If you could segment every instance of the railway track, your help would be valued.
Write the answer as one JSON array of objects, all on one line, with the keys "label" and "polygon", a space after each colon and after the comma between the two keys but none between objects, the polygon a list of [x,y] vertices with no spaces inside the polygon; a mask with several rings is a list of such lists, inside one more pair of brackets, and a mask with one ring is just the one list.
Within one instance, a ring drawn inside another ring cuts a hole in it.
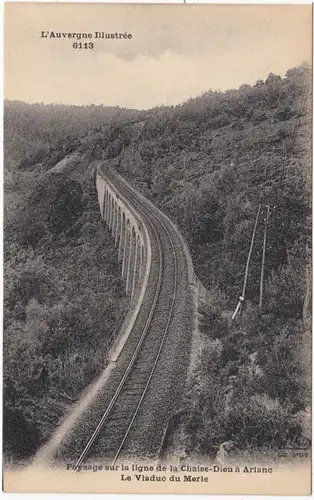
[{"label": "railway track", "polygon": [[93,431],[90,435],[76,463],[77,467],[87,460],[101,458],[114,464],[120,457],[127,457],[136,454],[136,441],[132,440],[132,431],[136,426],[136,422],[149,388],[164,346],[172,319],[176,298],[178,282],[178,267],[176,249],[176,243],[161,217],[141,199],[136,194],[119,176],[106,172],[106,177],[118,187],[119,191],[127,200],[141,215],[145,222],[156,253],[154,257],[155,286],[151,298],[151,303],[147,312],[145,322],[142,326],[140,334],[133,345],[133,353],[126,366],[122,377],[116,389]]}]

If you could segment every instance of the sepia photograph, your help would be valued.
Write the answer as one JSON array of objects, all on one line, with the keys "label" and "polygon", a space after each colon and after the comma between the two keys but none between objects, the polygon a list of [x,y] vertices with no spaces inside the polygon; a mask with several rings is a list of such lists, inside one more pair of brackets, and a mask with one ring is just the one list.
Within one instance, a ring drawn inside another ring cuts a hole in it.
[{"label": "sepia photograph", "polygon": [[94,493],[153,493],[301,495],[311,494],[312,294],[312,5],[171,4],[5,3],[4,14],[4,177],[3,266],[4,281],[3,318],[3,489],[7,492]]}]

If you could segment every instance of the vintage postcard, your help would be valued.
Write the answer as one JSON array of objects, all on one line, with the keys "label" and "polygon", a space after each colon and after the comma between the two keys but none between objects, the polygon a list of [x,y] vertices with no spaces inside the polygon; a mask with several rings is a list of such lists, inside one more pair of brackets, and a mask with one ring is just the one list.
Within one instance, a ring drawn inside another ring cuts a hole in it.
[{"label": "vintage postcard", "polygon": [[169,493],[299,495],[311,493],[311,453],[312,157],[312,5],[206,5],[10,3],[5,5],[4,36],[4,406],[3,418],[4,490],[10,492]]}]

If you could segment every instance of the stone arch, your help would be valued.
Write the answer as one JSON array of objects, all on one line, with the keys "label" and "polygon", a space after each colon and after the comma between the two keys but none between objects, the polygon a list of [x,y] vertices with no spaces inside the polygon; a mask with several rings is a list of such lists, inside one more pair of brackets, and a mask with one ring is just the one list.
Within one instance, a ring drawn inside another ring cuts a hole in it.
[{"label": "stone arch", "polygon": [[131,292],[131,300],[132,298],[132,294],[134,277],[135,265],[135,259],[136,247],[135,249],[136,241],[136,233],[135,228],[133,224],[130,224],[130,233],[129,250],[128,261],[127,282],[126,286],[127,294]]},{"label": "stone arch", "polygon": [[110,221],[109,226],[112,231],[113,224],[114,210],[114,201],[112,193],[110,193]]},{"label": "stone arch", "polygon": [[114,197],[115,196],[111,195],[111,229],[113,233],[114,225],[114,208],[115,204]]},{"label": "stone arch", "polygon": [[103,198],[103,202],[102,219],[105,220],[106,220],[105,213],[106,215],[106,185],[104,188]]},{"label": "stone arch", "polygon": [[115,241],[117,225],[117,205],[116,200],[113,196],[113,212],[112,229],[112,234],[114,241]]},{"label": "stone arch", "polygon": [[111,212],[111,194],[109,190],[108,191],[108,217],[107,222],[109,230],[110,228]]},{"label": "stone arch", "polygon": [[131,296],[132,300],[135,300],[137,296],[138,292],[138,288],[140,277],[140,236],[138,231],[139,230],[135,231],[135,245],[134,266],[132,288]]},{"label": "stone arch", "polygon": [[120,261],[122,257],[123,259],[124,245],[125,236],[126,228],[126,218],[125,213],[122,208],[121,213],[121,221],[120,238],[118,254],[118,258]]},{"label": "stone arch", "polygon": [[106,220],[106,213],[107,203],[106,196],[107,190],[105,185],[104,191],[103,202],[103,209],[102,216],[103,220]]},{"label": "stone arch", "polygon": [[139,274],[139,279],[141,279],[143,271],[143,270],[145,263],[145,250],[143,242],[141,240],[140,251],[140,260],[139,267],[140,265]]},{"label": "stone arch", "polygon": [[128,267],[129,257],[130,237],[130,221],[128,217],[126,217],[125,232],[124,242],[123,255],[122,276],[127,279]]},{"label": "stone arch", "polygon": [[107,224],[109,228],[110,212],[110,192],[108,189],[107,200]]},{"label": "stone arch", "polygon": [[121,209],[120,205],[117,204],[117,219],[116,230],[115,239],[115,243],[117,246],[120,236],[121,238]]},{"label": "stone arch", "polygon": [[104,204],[104,219],[107,223],[107,217],[108,201],[107,196],[108,190],[107,192],[107,187],[105,187]]}]

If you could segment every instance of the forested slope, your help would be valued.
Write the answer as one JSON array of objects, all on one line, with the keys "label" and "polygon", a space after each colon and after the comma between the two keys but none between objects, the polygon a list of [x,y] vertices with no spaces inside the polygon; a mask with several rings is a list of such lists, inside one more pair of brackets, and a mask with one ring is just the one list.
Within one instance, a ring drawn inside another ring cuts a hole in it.
[{"label": "forested slope", "polygon": [[[310,436],[310,319],[311,191],[311,125],[310,68],[297,68],[289,71],[284,79],[271,74],[265,82],[257,82],[254,87],[243,86],[237,91],[207,94],[170,110],[163,110],[148,119],[138,139],[127,146],[119,159],[119,169],[126,175],[139,180],[139,185],[147,195],[175,218],[184,232],[192,250],[196,272],[211,293],[213,303],[205,308],[201,327],[205,338],[197,372],[191,386],[188,405],[190,413],[185,431],[189,442],[187,453],[215,455],[222,443],[232,441],[226,447],[242,450],[308,445]],[[259,204],[262,205],[250,265],[243,314],[232,321],[231,316],[240,297],[253,228]],[[261,311],[258,306],[266,204],[270,207],[267,236],[263,306]]]},{"label": "forested slope", "polygon": [[[213,457],[222,443],[232,441],[225,446],[239,450],[257,450],[287,446],[308,446],[310,436],[310,322],[311,284],[310,269],[311,247],[311,70],[305,66],[289,70],[285,78],[270,74],[265,82],[259,81],[252,87],[246,85],[224,93],[211,92],[174,108],[154,110],[135,138],[130,135],[116,161],[116,167],[133,181],[148,196],[176,219],[190,244],[197,274],[211,293],[213,303],[204,308],[201,327],[204,339],[197,372],[193,381],[187,404],[190,414],[185,430],[188,454],[208,454]],[[244,273],[257,211],[262,204],[250,264],[243,313],[232,321],[231,317],[242,291]],[[265,218],[268,204],[270,209],[267,231],[263,302],[261,310],[258,306]]]},{"label": "forested slope", "polygon": [[[50,109],[43,106],[39,124],[32,117],[33,106],[9,103],[9,117],[5,116],[6,125],[4,251],[4,430],[4,453],[7,461],[26,461],[51,434],[69,408],[77,399],[82,391],[104,368],[106,353],[125,314],[127,305],[116,252],[110,235],[100,219],[95,182],[95,163],[91,154],[73,154],[70,158],[65,157],[73,142],[59,139],[55,147],[55,126],[51,125]],[[63,108],[62,115],[75,123],[77,118]],[[50,145],[53,152],[43,155],[42,144],[45,139],[48,150]],[[85,136],[90,124],[88,118],[91,110],[87,109]],[[16,145],[15,157],[10,154],[11,145]],[[44,125],[47,129],[46,140],[42,135]]]},{"label": "forested slope", "polygon": [[[231,449],[249,450],[308,445],[310,436],[310,320],[311,190],[311,149],[310,69],[298,68],[288,71],[285,79],[271,74],[265,82],[257,82],[254,87],[243,86],[237,91],[207,94],[173,109],[161,111],[147,121],[139,139],[126,148],[118,163],[121,172],[139,180],[144,192],[177,220],[191,246],[196,272],[211,293],[213,303],[205,308],[201,327],[205,338],[197,372],[191,386],[188,404],[190,412],[185,430],[188,442],[187,453],[215,455],[223,442]],[[240,297],[253,228],[259,204],[262,205],[249,270],[243,314],[232,321],[231,316]],[[270,206],[265,261],[265,278],[262,310],[258,308],[264,225],[267,210],[266,205]]]},{"label": "forested slope", "polygon": [[[6,320],[6,374],[8,411],[19,411],[24,420],[42,429],[45,425],[26,410],[40,391],[31,396],[27,385],[15,367],[20,342],[27,343],[30,359],[40,358],[40,363],[60,357],[60,353],[52,354],[54,345],[60,345],[78,334],[78,354],[89,348],[85,341],[92,334],[95,350],[101,325],[118,317],[121,292],[114,250],[99,223],[91,172],[98,161],[115,168],[128,178],[148,197],[175,218],[190,245],[196,272],[210,292],[212,300],[202,311],[202,342],[197,367],[186,402],[187,417],[183,428],[187,454],[205,454],[213,457],[222,443],[227,442],[239,452],[309,444],[310,371],[311,229],[311,128],[310,91],[311,69],[303,66],[288,71],[285,78],[270,74],[266,80],[222,93],[210,91],[177,107],[156,108],[146,112],[124,110],[106,120],[101,116],[90,128],[87,108],[86,130],[72,131],[70,140],[64,131],[58,142],[47,140],[48,154],[36,147],[30,155],[19,155],[13,190],[30,191],[23,204],[14,200],[7,216],[8,266]],[[243,313],[232,321],[231,317],[242,291],[244,273],[255,219],[260,203],[261,209],[250,266]],[[83,306],[92,284],[85,274],[94,272],[105,272],[101,290],[117,290],[108,298],[95,293],[88,320]],[[270,207],[267,235],[263,307],[259,308],[259,290],[266,204]],[[70,371],[66,368],[50,385],[71,393]],[[63,226],[58,215],[69,203],[72,218]],[[65,167],[58,174],[47,171],[63,158]],[[27,371],[30,387],[38,376],[35,369]],[[30,271],[24,288],[25,265],[30,261]],[[71,294],[64,284],[65,276],[72,289]],[[90,379],[82,374],[80,387]],[[8,178],[7,200],[11,202],[10,189]],[[100,311],[98,303],[106,304],[106,310]],[[17,148],[22,145],[14,131]]]}]

